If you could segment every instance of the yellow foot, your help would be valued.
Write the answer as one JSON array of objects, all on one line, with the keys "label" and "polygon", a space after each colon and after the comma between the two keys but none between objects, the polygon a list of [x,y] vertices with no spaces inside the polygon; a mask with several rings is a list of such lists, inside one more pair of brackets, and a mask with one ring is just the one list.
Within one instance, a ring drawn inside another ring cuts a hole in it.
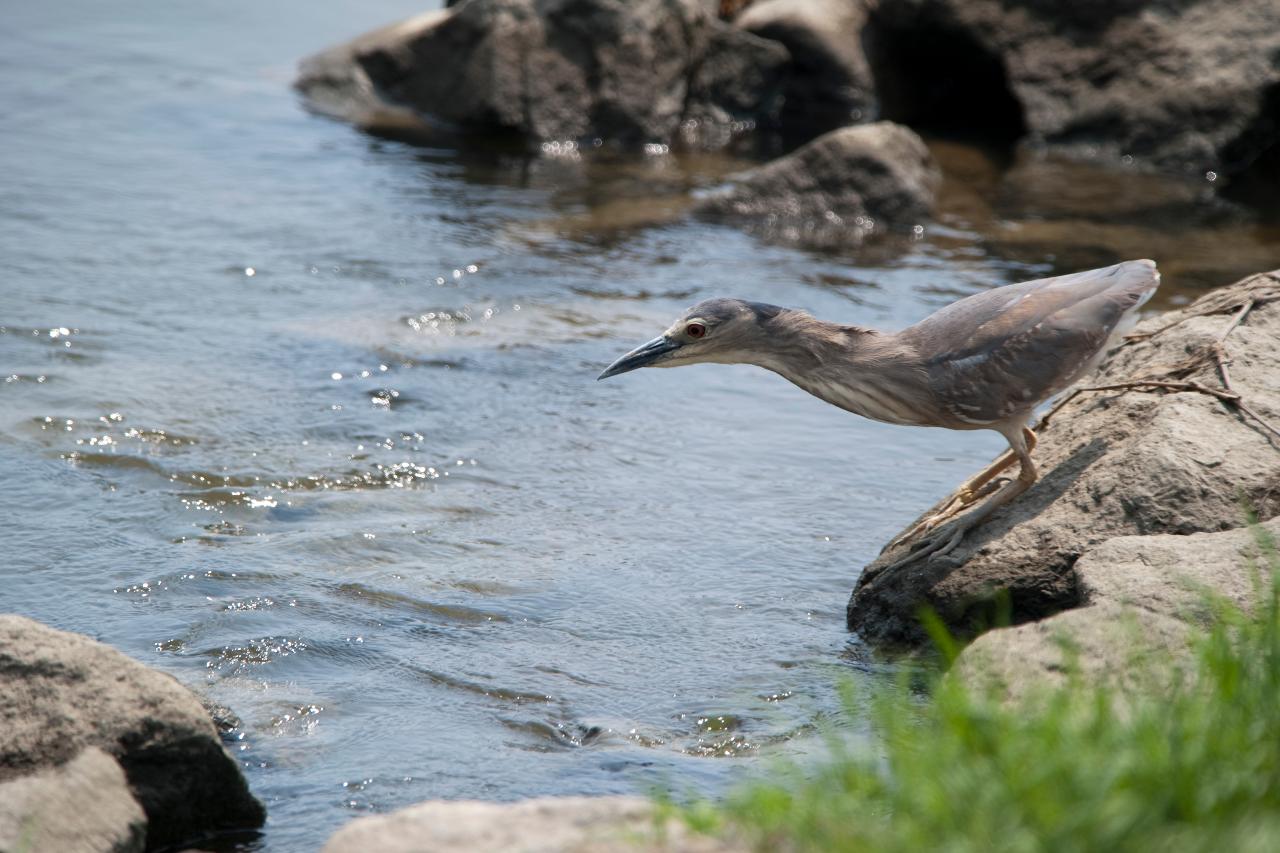
[{"label": "yellow foot", "polygon": [[922,520],[900,536],[891,541],[884,551],[890,550],[923,534],[927,533],[961,513],[971,505],[995,491],[1005,481],[1001,480],[990,480],[975,488],[964,485],[956,492],[938,512]]},{"label": "yellow foot", "polygon": [[947,554],[959,544],[972,525],[961,522],[955,525],[953,529],[944,529],[913,544],[907,554],[886,567],[883,571],[893,571],[912,563]]}]

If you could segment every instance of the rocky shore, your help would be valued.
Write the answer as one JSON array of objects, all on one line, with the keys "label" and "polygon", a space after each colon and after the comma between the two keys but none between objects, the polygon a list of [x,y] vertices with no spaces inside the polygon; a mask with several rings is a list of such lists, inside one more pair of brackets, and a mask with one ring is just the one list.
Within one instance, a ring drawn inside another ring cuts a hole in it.
[{"label": "rocky shore", "polygon": [[[463,149],[629,156],[680,149],[733,149],[792,153],[728,180],[728,185],[692,206],[695,214],[744,228],[766,239],[820,248],[859,247],[868,236],[914,229],[929,220],[939,180],[917,132],[959,135],[997,146],[1019,146],[1129,168],[1199,176],[1209,192],[1248,196],[1280,174],[1280,69],[1267,58],[1280,49],[1280,7],[1268,0],[1204,0],[1175,4],[1145,0],[1111,4],[1006,3],[995,0],[763,0],[719,3],[700,0],[465,0],[352,39],[303,60],[295,85],[311,109],[377,133],[440,142]],[[849,129],[877,125],[873,160]]]},{"label": "rocky shore", "polygon": [[[1042,476],[1032,489],[972,533],[949,555],[885,571],[900,549],[888,550],[862,572],[847,611],[849,627],[868,643],[915,646],[926,640],[919,618],[921,607],[930,607],[952,630],[969,635],[1007,618],[1014,623],[1029,622],[1099,601],[1098,548],[1118,537],[1141,536],[1152,546],[1144,576],[1162,588],[1129,596],[1169,598],[1184,580],[1179,550],[1165,547],[1190,535],[1243,528],[1250,510],[1265,522],[1280,514],[1280,435],[1274,432],[1280,417],[1280,271],[1262,273],[1211,292],[1182,309],[1144,320],[1086,383],[1098,386],[1126,386],[1079,393],[1041,425],[1035,457]],[[1223,537],[1223,559],[1237,562],[1237,539]],[[1221,395],[1239,395],[1238,403]]]},{"label": "rocky shore", "polygon": [[250,794],[238,763],[225,750],[211,716],[196,697],[174,679],[87,637],[57,630],[17,615],[0,615],[0,824],[0,851],[134,851],[157,850],[227,832],[261,827],[266,815],[262,804]]},{"label": "rocky shore", "polygon": [[648,145],[715,148],[773,133],[799,143],[841,126],[881,120],[995,141],[1017,141],[1083,158],[1212,177],[1212,188],[1246,187],[1280,168],[1280,67],[1272,60],[1280,45],[1280,8],[1270,0],[1199,0],[1172,4],[1157,0],[1064,4],[991,0],[762,0],[726,3],[691,0],[464,0],[318,53],[302,63],[296,85],[313,109],[380,132],[459,133],[463,145],[492,145],[497,137],[533,149],[551,143],[636,149]]}]

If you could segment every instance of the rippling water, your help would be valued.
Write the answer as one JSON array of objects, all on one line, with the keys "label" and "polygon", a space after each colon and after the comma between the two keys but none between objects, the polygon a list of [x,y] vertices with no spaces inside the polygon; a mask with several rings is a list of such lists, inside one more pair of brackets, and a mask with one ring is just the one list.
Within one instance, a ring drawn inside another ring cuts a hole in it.
[{"label": "rippling water", "polygon": [[998,436],[894,428],[847,416],[759,370],[705,366],[594,382],[599,368],[701,297],[723,293],[807,308],[823,316],[897,328],[979,287],[1142,255],[1161,260],[1164,305],[1276,262],[1280,233],[1247,211],[1206,200],[1203,177],[1173,182],[1019,157],[1007,162],[957,144],[934,144],[948,171],[942,214],[921,240],[846,257],[805,253],[680,218],[688,196],[744,164],[727,156],[637,156],[629,162],[502,156],[382,141],[304,112],[289,87],[297,57],[365,29],[421,10],[420,2],[154,4],[142,13],[79,1],[13,6],[0,36],[0,375],[3,608],[95,636],[176,677],[240,717],[234,745],[270,815],[261,850],[311,850],[351,816],[431,798],[630,792],[669,782],[715,791],[757,766],[753,756],[800,752],[837,707],[836,677],[875,678],[876,665],[843,628],[843,606],[859,569],[892,533],[1002,446]]}]

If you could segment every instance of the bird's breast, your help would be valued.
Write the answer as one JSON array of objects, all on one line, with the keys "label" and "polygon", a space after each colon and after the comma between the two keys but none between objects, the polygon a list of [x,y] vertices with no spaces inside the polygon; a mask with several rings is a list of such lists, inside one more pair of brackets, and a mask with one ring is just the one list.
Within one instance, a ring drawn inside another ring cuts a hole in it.
[{"label": "bird's breast", "polygon": [[851,382],[839,381],[820,376],[807,377],[788,377],[797,385],[811,394],[835,406],[867,418],[892,424],[911,425],[926,425],[929,421],[920,404],[906,388],[871,378],[866,378]]}]

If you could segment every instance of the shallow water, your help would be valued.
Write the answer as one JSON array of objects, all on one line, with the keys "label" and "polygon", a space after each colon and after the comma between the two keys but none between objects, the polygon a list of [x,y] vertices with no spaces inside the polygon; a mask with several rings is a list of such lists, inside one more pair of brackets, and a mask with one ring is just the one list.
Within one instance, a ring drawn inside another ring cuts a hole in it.
[{"label": "shallow water", "polygon": [[948,174],[940,215],[920,240],[830,256],[810,253],[680,218],[688,197],[744,163],[727,156],[638,156],[629,162],[492,156],[378,140],[304,111],[289,87],[297,57],[365,29],[421,10],[421,2],[161,5],[135,15],[81,1],[14,6],[0,35],[0,479],[3,489],[4,608],[95,636],[176,677],[240,717],[233,743],[271,817],[255,850],[309,851],[351,816],[431,798],[644,791],[657,783],[719,791],[770,755],[802,753],[838,706],[836,678],[875,679],[878,665],[844,629],[844,604],[858,572],[892,533],[1001,448],[997,435],[888,427],[845,415],[759,370],[705,366],[594,382],[600,367],[702,297],[722,293],[806,308],[824,317],[898,328],[956,297],[991,285],[1139,256],[1157,257],[1166,275],[1156,309],[1280,261],[1280,230],[1247,211],[1207,199],[1204,177],[1174,181],[934,143]]}]

